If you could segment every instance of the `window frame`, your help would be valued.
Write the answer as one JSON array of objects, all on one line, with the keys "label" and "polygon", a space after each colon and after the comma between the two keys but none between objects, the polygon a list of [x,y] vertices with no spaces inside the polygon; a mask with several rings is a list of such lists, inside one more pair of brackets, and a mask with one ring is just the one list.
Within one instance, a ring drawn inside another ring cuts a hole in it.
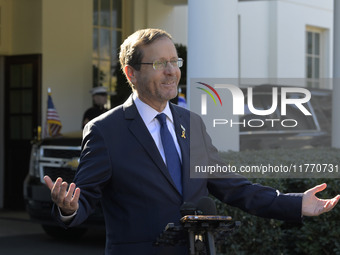
[{"label": "window frame", "polygon": [[[315,27],[307,26],[305,34],[305,67],[306,87],[311,88],[322,88],[323,86],[321,78],[325,76],[325,69],[327,66],[325,52],[325,29]],[[308,52],[309,48],[309,34],[313,35],[312,36],[312,53]],[[318,44],[319,51],[316,53],[315,46],[316,48],[315,41],[315,37],[317,36],[319,37]],[[311,58],[311,70],[309,70],[309,64],[308,62]],[[315,62],[318,61],[318,68],[316,69]]]},{"label": "window frame", "polygon": [[[119,47],[123,38],[123,27],[124,1],[120,0],[93,0],[93,20],[92,24],[93,34],[92,38],[93,42],[92,53],[92,59],[93,73],[92,77],[93,81],[93,87],[100,86],[104,86],[108,88],[109,94],[114,94],[116,89],[117,81],[116,72],[119,67],[118,60]],[[102,25],[101,20],[102,11],[101,6],[104,1],[109,1],[109,19],[108,24]],[[119,21],[115,22],[118,27],[113,27],[113,18],[114,20],[113,7],[116,2],[120,8],[118,15]],[[108,36],[108,42],[104,44],[101,34],[104,30]],[[113,47],[114,43],[116,44],[116,48]],[[110,104],[110,100],[108,100],[108,104]],[[110,108],[110,105],[106,106]]]}]

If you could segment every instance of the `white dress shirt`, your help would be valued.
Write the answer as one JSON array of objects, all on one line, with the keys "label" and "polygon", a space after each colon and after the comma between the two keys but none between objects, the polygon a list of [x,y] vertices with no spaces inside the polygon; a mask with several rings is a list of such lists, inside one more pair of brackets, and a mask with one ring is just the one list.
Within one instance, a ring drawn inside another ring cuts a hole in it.
[{"label": "white dress shirt", "polygon": [[154,140],[157,147],[165,163],[166,163],[165,155],[161,139],[160,133],[160,129],[161,125],[157,119],[155,118],[158,114],[163,113],[167,116],[166,121],[167,119],[167,124],[169,131],[172,136],[178,153],[181,161],[182,157],[180,147],[178,143],[175,131],[173,117],[168,103],[163,111],[159,112],[154,109],[150,106],[146,104],[139,99],[136,94],[133,94],[133,99],[138,111],[146,126]]}]

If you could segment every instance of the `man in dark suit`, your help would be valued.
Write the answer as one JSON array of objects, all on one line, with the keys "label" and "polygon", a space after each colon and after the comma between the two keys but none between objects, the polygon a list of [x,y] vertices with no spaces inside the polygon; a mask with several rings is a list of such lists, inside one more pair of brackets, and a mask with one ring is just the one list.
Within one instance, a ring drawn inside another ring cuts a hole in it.
[{"label": "man in dark suit", "polygon": [[[51,190],[51,196],[56,206],[53,212],[62,224],[66,227],[76,226],[86,219],[100,200],[105,216],[107,237],[105,254],[163,254],[187,254],[187,247],[154,247],[153,243],[169,222],[179,223],[181,205],[185,202],[196,202],[203,196],[211,194],[226,203],[258,216],[294,221],[300,221],[302,216],[314,216],[331,210],[339,200],[340,196],[327,200],[319,200],[314,194],[326,188],[325,183],[301,194],[283,194],[274,189],[251,183],[243,177],[231,173],[224,179],[190,178],[190,161],[203,165],[223,164],[207,133],[200,117],[183,108],[174,105],[168,102],[177,95],[177,87],[180,77],[180,68],[183,62],[178,56],[170,35],[163,30],[153,29],[144,29],[136,32],[126,39],[121,48],[120,59],[123,70],[133,90],[133,94],[124,104],[109,111],[91,121],[84,127],[82,149],[79,166],[74,182],[69,185],[60,178],[53,183],[49,176],[45,177],[46,184]],[[172,137],[171,142],[174,149],[170,156],[164,138],[164,120],[167,125],[167,135]],[[189,141],[192,135],[201,138]],[[180,169],[173,163],[180,161]],[[164,119],[159,116],[163,112]]]},{"label": "man in dark suit", "polygon": [[92,95],[93,106],[85,111],[82,122],[82,128],[91,120],[100,115],[106,112],[108,110],[104,107],[107,103],[108,92],[106,87],[100,86],[96,87],[94,87],[90,92]]}]

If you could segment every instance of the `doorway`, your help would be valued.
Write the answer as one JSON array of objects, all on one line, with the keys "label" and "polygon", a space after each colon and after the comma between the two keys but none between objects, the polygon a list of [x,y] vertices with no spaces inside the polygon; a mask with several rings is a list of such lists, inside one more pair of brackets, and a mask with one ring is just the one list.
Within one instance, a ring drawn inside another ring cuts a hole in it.
[{"label": "doorway", "polygon": [[9,209],[24,209],[23,190],[23,182],[29,168],[29,163],[31,147],[31,141],[36,135],[36,129],[41,123],[41,54],[30,55],[10,56],[5,57],[5,113],[4,119],[5,126],[4,139],[5,143],[4,156],[5,160],[4,189],[4,208]]}]

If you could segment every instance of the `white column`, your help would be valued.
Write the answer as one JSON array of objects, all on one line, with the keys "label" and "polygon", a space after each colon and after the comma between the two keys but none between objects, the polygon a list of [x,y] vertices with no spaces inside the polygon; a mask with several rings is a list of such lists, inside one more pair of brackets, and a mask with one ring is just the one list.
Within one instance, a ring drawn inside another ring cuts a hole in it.
[{"label": "white column", "polygon": [[[237,84],[238,72],[238,12],[237,8],[238,4],[238,0],[188,0],[188,64],[187,81],[188,91],[190,91],[190,79],[205,78],[205,83],[212,78],[230,78],[235,79]],[[214,144],[218,149],[223,151],[232,150],[236,151],[239,150],[239,127],[224,129],[219,134],[218,129],[212,127],[211,123],[206,123],[207,129],[212,138]],[[231,94],[225,91],[221,95],[224,106],[228,104],[228,112],[223,112],[223,118],[228,119],[235,118],[232,114],[232,103]],[[196,101],[199,105],[202,97],[189,95],[193,93],[188,93],[188,100],[190,105]],[[209,116],[210,107],[207,112]],[[236,115],[236,121],[238,120]]]},{"label": "white column", "polygon": [[269,78],[273,81],[278,78],[278,1],[268,1],[268,6],[269,25],[268,23],[269,31],[269,41],[270,41],[268,49],[268,56],[269,60],[268,67],[268,78]]},{"label": "white column", "polygon": [[227,77],[236,78],[238,73],[238,23],[237,0],[212,0],[208,1],[204,0],[188,0],[188,16],[189,20],[188,35],[188,55],[190,63],[188,67],[189,75],[199,77],[216,77],[225,78]]},{"label": "white column", "polygon": [[333,108],[332,115],[332,147],[340,148],[340,115],[339,111],[340,107],[340,5],[339,1],[334,1],[334,41],[333,46],[334,44],[333,67],[333,91],[332,110]]}]

